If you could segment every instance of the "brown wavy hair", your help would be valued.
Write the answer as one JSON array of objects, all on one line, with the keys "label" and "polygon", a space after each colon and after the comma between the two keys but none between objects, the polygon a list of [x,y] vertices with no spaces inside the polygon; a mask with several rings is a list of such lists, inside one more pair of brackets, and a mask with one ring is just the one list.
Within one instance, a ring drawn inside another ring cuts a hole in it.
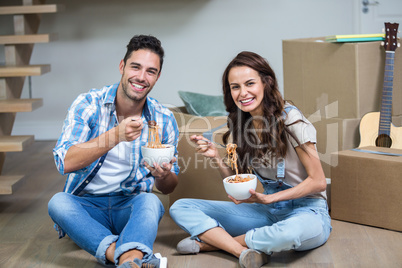
[{"label": "brown wavy hair", "polygon": [[[277,80],[274,72],[266,59],[253,52],[243,51],[236,56],[229,64],[224,71],[222,79],[224,101],[228,115],[228,120],[227,125],[229,130],[223,135],[223,142],[227,145],[230,135],[232,135],[232,142],[237,144],[238,162],[239,172],[243,173],[248,172],[250,157],[256,157],[262,160],[265,155],[270,154],[272,158],[286,157],[287,145],[287,134],[291,135],[297,142],[300,146],[300,143],[293,133],[289,131],[288,126],[285,125],[283,116],[285,101],[279,92]],[[264,87],[264,96],[261,103],[263,113],[260,128],[255,130],[252,123],[253,119],[250,113],[244,112],[237,107],[231,95],[231,90],[228,79],[229,73],[232,68],[242,66],[246,66],[253,69],[258,72]],[[259,138],[256,134],[260,131]]]}]

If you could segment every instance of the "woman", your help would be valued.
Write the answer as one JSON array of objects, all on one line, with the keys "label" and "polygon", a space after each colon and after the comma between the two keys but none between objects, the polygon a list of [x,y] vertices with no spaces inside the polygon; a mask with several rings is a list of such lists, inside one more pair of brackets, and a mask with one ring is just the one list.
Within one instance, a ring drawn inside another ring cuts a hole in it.
[{"label": "woman", "polygon": [[[250,52],[240,52],[228,65],[222,77],[224,100],[228,113],[228,131],[222,140],[227,144],[230,136],[237,147],[239,173],[249,173],[250,168],[258,177],[264,189],[264,194],[250,189],[251,197],[246,200],[237,200],[230,196],[231,201],[216,201],[189,199],[180,199],[173,204],[170,210],[170,214],[174,221],[191,236],[179,242],[177,249],[180,254],[195,254],[202,251],[223,250],[239,258],[240,266],[250,268],[259,267],[268,262],[268,257],[274,252],[294,249],[299,251],[312,249],[323,245],[327,240],[332,229],[326,201],[326,181],[316,149],[316,132],[313,126],[297,108],[284,101],[280,94],[274,72],[266,60],[257,54]],[[227,165],[214,145],[201,136],[192,136],[191,140],[196,143],[198,152],[218,163],[222,178],[233,175],[234,171]]]}]

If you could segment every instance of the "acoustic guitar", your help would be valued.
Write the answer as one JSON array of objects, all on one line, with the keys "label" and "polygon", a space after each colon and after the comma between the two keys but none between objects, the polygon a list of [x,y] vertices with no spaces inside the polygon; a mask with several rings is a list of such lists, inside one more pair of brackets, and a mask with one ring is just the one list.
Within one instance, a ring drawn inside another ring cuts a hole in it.
[{"label": "acoustic guitar", "polygon": [[360,142],[359,147],[368,146],[372,146],[402,149],[402,127],[395,127],[392,123],[392,97],[393,83],[394,65],[395,51],[398,46],[397,37],[398,27],[399,23],[389,23],[385,23],[385,37],[384,46],[386,54],[383,89],[380,112],[374,112],[368,113],[362,117],[360,124]]}]

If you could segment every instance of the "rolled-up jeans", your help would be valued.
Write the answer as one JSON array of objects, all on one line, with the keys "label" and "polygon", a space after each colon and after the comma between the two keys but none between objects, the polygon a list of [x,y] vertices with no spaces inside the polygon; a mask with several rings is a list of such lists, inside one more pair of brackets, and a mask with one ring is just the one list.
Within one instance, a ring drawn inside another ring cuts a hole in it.
[{"label": "rolled-up jeans", "polygon": [[91,195],[77,196],[64,192],[60,192],[53,196],[48,205],[48,211],[51,218],[77,245],[91,254],[100,262],[104,264],[111,264],[106,259],[106,251],[113,242],[116,242],[116,248],[114,257],[115,264],[118,265],[118,260],[121,255],[126,252],[133,249],[139,250],[144,253],[143,261],[147,262],[153,258],[153,244],[156,238],[159,223],[164,213],[164,209],[162,204],[157,196],[151,193],[142,193],[135,195],[112,194],[106,195]]},{"label": "rolled-up jeans", "polygon": [[[224,229],[233,237],[246,234],[245,241],[248,247],[268,254],[293,249],[299,251],[312,249],[323,245],[329,237],[332,228],[326,200],[319,198],[301,198],[292,200],[279,202],[271,204],[245,203],[237,205],[230,201],[214,201],[195,199],[181,199],[176,201],[170,208],[170,215],[177,225],[190,234],[192,238],[200,241],[198,236],[206,231],[216,227],[220,227]],[[262,180],[265,194],[270,194],[292,187],[284,183]]]}]

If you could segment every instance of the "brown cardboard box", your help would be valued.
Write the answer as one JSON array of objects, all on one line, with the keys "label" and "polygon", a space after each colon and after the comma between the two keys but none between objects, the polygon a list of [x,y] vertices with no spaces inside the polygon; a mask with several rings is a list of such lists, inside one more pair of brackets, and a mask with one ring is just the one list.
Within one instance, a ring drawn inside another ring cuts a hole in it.
[{"label": "brown cardboard box", "polygon": [[359,144],[360,139],[359,134],[359,127],[360,119],[327,118],[315,115],[311,115],[306,118],[313,124],[317,131],[317,148],[324,172],[327,178],[331,178],[331,154],[338,151],[356,148]]},{"label": "brown cardboard box", "polygon": [[[392,156],[346,150],[332,154],[332,158],[333,166],[331,172],[332,176],[331,181],[331,215],[333,219],[341,220],[390,229],[398,231],[402,231],[402,182],[401,178],[402,162],[402,156]],[[362,147],[361,149],[398,154],[402,154],[402,150],[386,148],[374,147]]]},{"label": "brown cardboard box", "polygon": [[[331,113],[331,117],[348,118],[360,118],[368,112],[379,111],[380,106],[384,75],[385,51],[380,42],[340,43],[331,43],[325,42],[323,37],[314,38],[283,40],[284,95],[286,99],[292,100],[305,114],[312,114],[325,109]],[[397,49],[395,54],[394,75],[393,114],[398,115],[402,114],[402,53]]]},{"label": "brown cardboard box", "polygon": [[[227,116],[217,117],[200,117],[191,115],[184,113],[178,113],[174,112],[177,121],[178,121],[180,136],[178,147],[179,158],[178,163],[180,167],[179,179],[179,183],[174,192],[169,195],[171,206],[178,198],[196,198],[218,200],[229,200],[223,186],[222,180],[218,168],[213,165],[210,160],[195,152],[195,144],[189,140],[192,135],[201,135],[205,132],[218,127],[226,123]],[[221,143],[223,133],[227,130],[226,126],[216,130],[213,134],[214,141]],[[225,150],[221,149],[220,153],[224,156]]]},{"label": "brown cardboard box", "polygon": [[393,116],[392,119],[392,125],[393,123],[395,127],[402,127],[402,115],[398,115],[400,116]]},{"label": "brown cardboard box", "polygon": [[[212,140],[221,144],[223,135],[227,130],[226,124],[227,120],[227,116],[200,117],[192,115],[186,114],[184,109],[180,108],[180,112],[174,110],[174,114],[179,126],[180,137],[178,145],[178,150],[179,156],[178,163],[180,167],[179,180],[179,184],[173,192],[169,196],[171,206],[177,199],[184,198],[194,198],[230,201],[224,189],[223,183],[217,166],[207,158],[196,152],[194,143],[189,140],[192,135],[199,135],[212,130]],[[218,148],[221,156],[226,155],[226,150],[223,148]],[[257,191],[262,192],[262,186],[258,183]]]}]

